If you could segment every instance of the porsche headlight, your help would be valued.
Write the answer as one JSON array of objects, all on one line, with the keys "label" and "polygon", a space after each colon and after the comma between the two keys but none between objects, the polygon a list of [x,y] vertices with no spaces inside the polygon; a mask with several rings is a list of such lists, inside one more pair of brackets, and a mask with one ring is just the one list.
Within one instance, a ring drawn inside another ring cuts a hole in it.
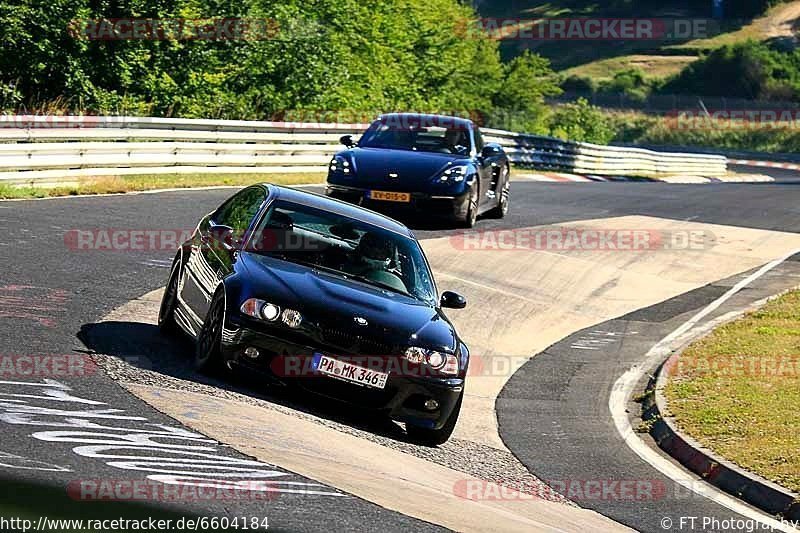
[{"label": "porsche headlight", "polygon": [[459,182],[463,181],[468,172],[469,168],[467,165],[456,165],[446,168],[442,173],[439,178],[439,182]]},{"label": "porsche headlight", "polygon": [[330,172],[338,174],[351,175],[353,171],[352,167],[350,163],[345,157],[341,156],[336,156],[331,159],[329,166]]},{"label": "porsche headlight", "polygon": [[411,347],[406,350],[404,356],[409,362],[417,364],[424,364],[444,374],[453,375],[457,375],[459,371],[459,365],[458,358],[453,354],[448,354],[433,350],[416,347]]}]

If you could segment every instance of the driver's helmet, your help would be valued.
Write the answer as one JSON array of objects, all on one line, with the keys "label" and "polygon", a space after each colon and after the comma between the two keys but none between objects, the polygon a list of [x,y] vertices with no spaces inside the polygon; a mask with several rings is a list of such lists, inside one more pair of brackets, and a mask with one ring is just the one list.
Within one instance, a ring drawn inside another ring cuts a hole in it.
[{"label": "driver's helmet", "polygon": [[391,241],[377,233],[367,232],[361,238],[357,246],[357,251],[363,262],[373,268],[387,268],[393,256],[393,247]]}]

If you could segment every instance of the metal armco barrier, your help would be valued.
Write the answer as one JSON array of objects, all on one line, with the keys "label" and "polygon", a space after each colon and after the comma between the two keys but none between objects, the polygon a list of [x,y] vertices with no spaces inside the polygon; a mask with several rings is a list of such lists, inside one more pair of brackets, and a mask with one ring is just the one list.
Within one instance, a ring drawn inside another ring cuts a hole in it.
[{"label": "metal armco barrier", "polygon": [[689,174],[708,177],[725,175],[727,171],[727,158],[723,156],[693,153],[662,152],[639,148],[597,145],[589,143],[566,141],[555,138],[516,133],[502,130],[482,129],[486,140],[502,144],[516,166],[530,166],[534,168],[559,170],[583,174],[640,176],[653,177],[682,174]]},{"label": "metal armco barrier", "polygon": [[[345,134],[359,135],[367,124],[330,124],[137,117],[77,117],[0,115],[0,180],[23,182],[51,178],[146,173],[194,172],[324,172],[331,155],[342,148],[338,138]],[[491,129],[482,129],[487,141],[501,143],[516,166],[587,174],[645,176],[688,174],[703,176],[717,176],[726,174],[727,160],[724,156],[656,151],[636,148],[604,146]]]}]

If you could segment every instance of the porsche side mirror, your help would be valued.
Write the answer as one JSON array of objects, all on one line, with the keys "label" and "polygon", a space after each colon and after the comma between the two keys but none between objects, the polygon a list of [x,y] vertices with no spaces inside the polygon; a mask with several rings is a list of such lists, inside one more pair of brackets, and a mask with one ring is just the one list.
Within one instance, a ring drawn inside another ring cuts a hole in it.
[{"label": "porsche side mirror", "polygon": [[481,157],[489,157],[496,156],[502,154],[503,150],[499,144],[495,143],[487,143],[483,148],[481,152]]},{"label": "porsche side mirror", "polygon": [[459,294],[452,291],[444,291],[441,296],[440,306],[443,308],[462,309],[468,304],[466,298]]},{"label": "porsche side mirror", "polygon": [[349,148],[351,148],[357,144],[352,140],[352,135],[342,135],[339,140],[342,144]]}]

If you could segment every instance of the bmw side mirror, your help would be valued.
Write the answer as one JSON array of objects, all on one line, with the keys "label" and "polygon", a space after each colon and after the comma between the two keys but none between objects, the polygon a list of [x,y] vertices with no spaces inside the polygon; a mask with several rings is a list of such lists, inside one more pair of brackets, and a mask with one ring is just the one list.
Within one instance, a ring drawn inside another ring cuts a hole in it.
[{"label": "bmw side mirror", "polygon": [[441,296],[440,306],[443,308],[461,309],[467,306],[467,302],[466,298],[459,294],[452,291],[444,291]]},{"label": "bmw side mirror", "polygon": [[483,148],[481,152],[481,157],[490,157],[502,154],[503,150],[499,144],[495,143],[487,143]]},{"label": "bmw side mirror", "polygon": [[342,135],[339,140],[342,144],[349,148],[351,148],[357,144],[352,140],[352,135]]}]

